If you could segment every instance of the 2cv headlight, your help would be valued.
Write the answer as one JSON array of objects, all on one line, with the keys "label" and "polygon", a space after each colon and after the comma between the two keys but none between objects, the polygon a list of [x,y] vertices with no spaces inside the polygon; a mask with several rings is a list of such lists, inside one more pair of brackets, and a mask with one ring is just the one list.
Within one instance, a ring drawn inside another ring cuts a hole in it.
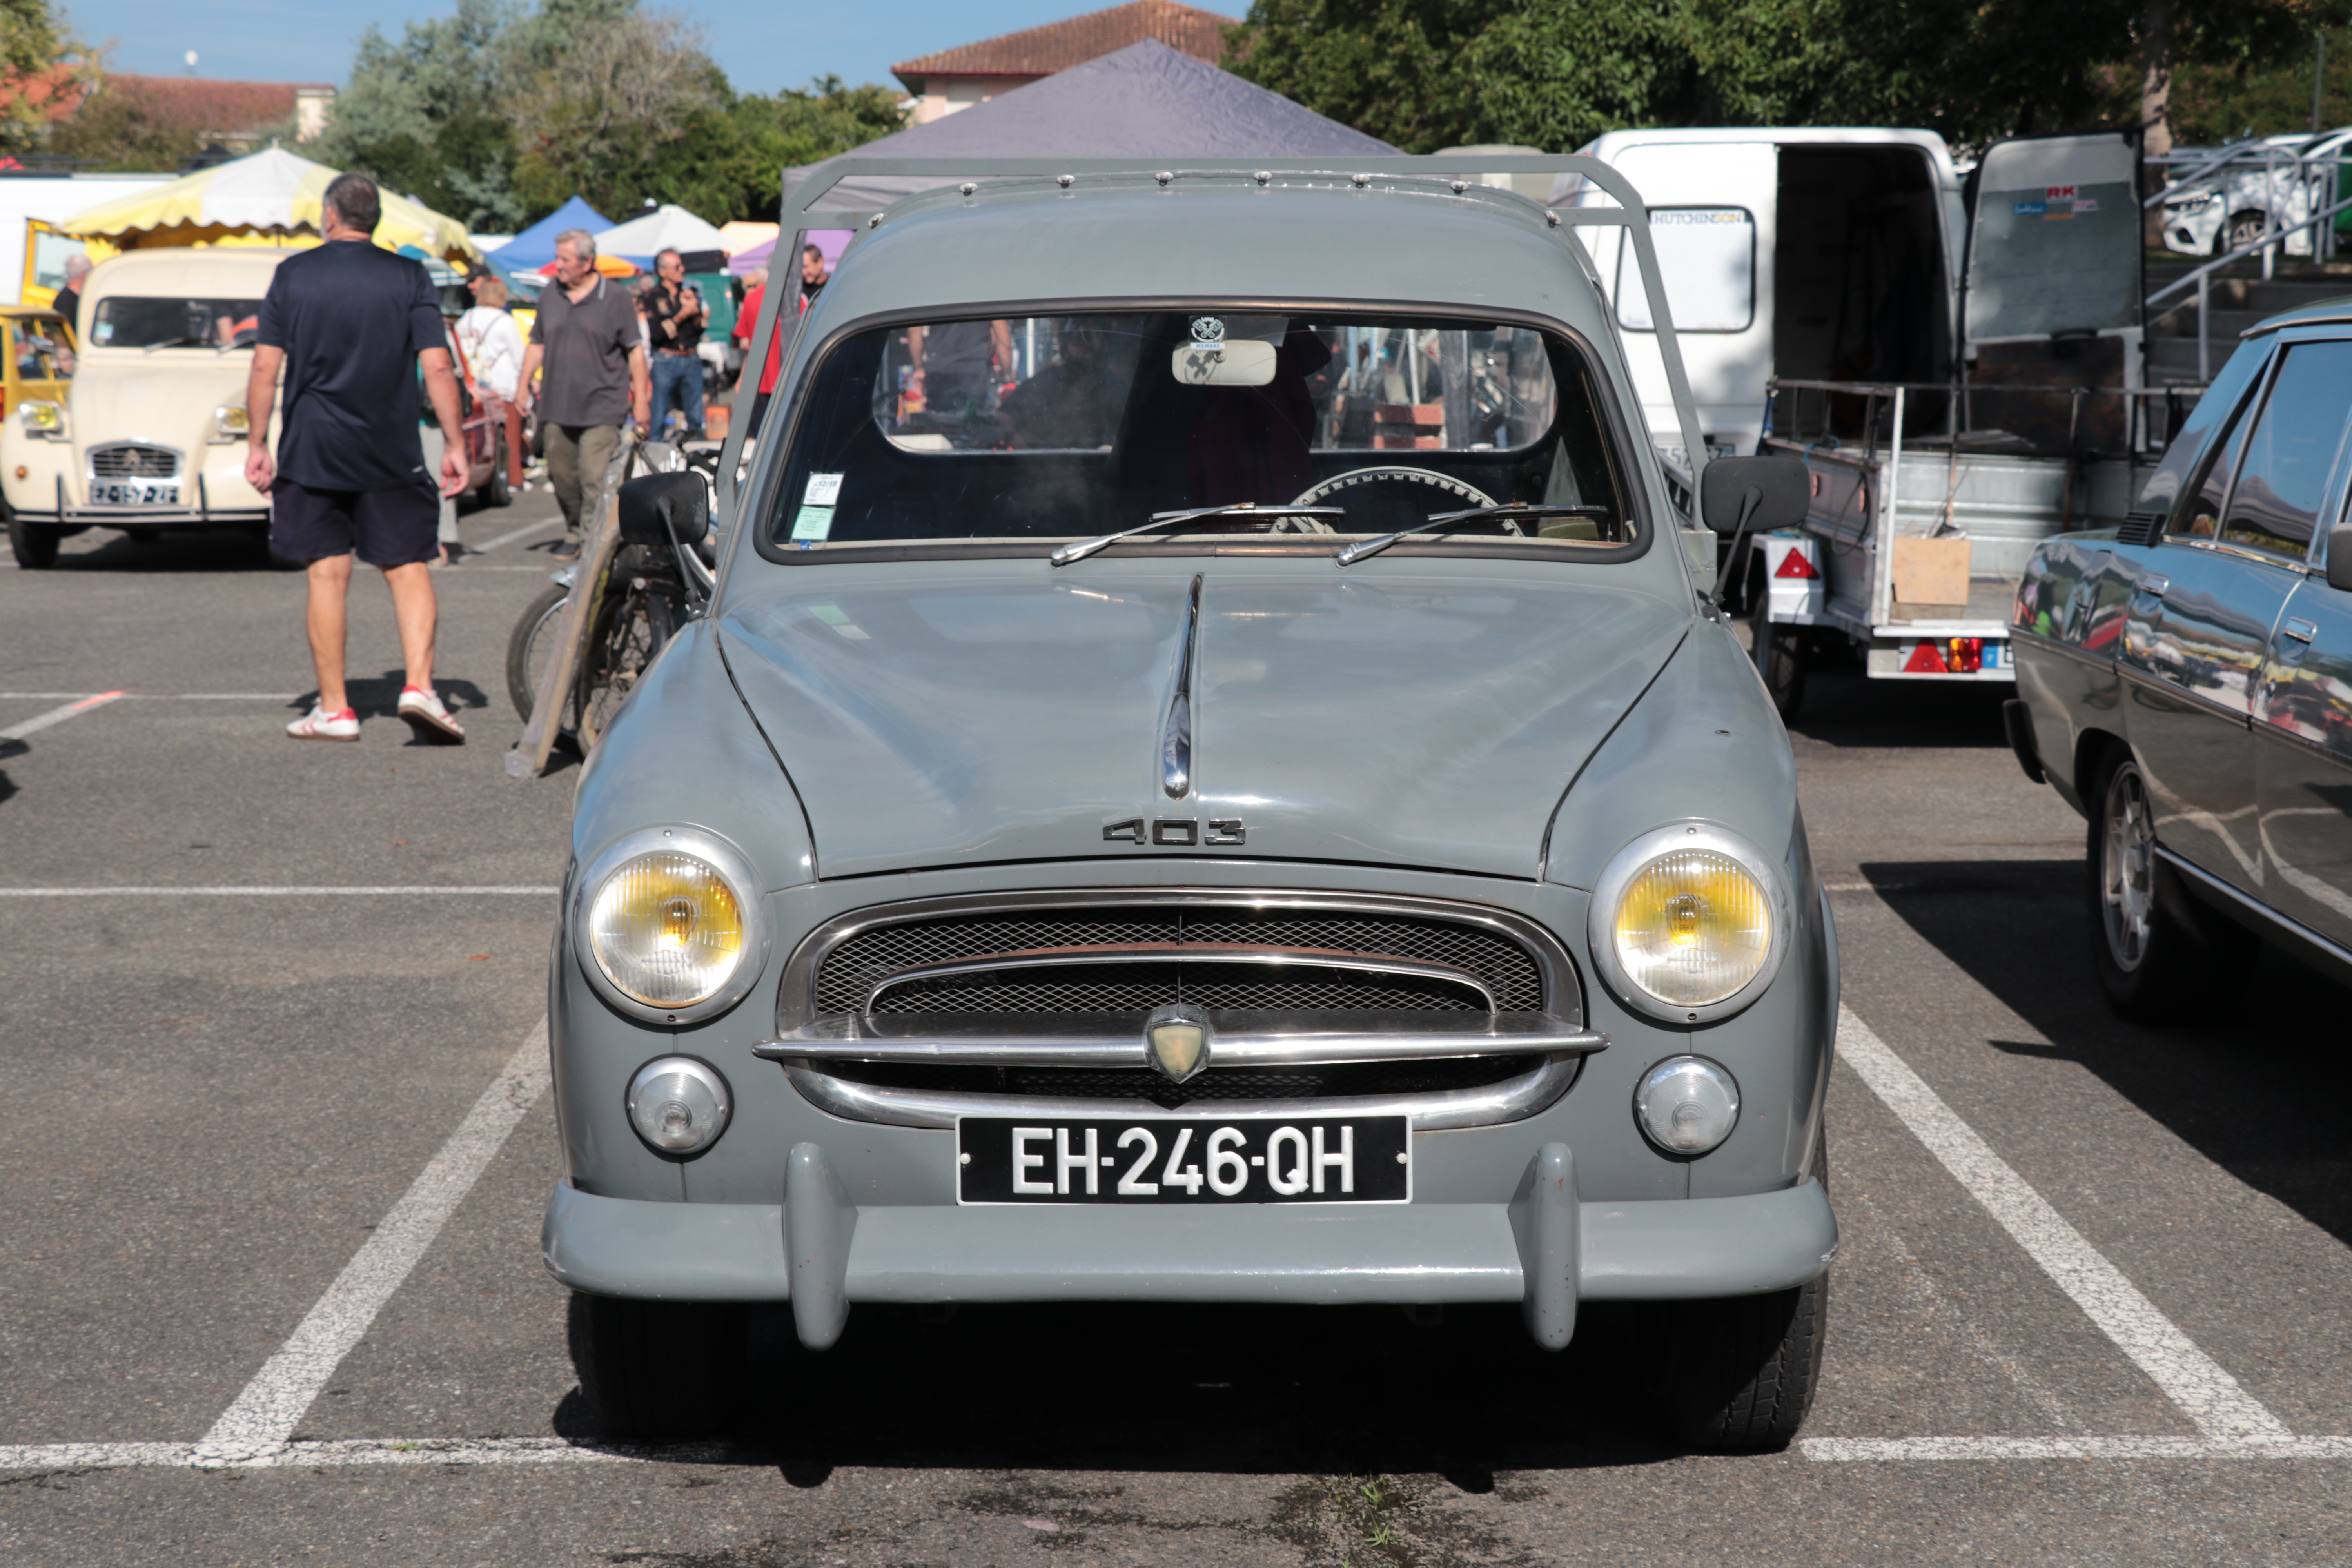
[{"label": "2cv headlight", "polygon": [[599,856],[577,886],[572,914],[572,936],[587,978],[606,1000],[633,1016],[656,1022],[692,1022],[721,1013],[740,999],[764,969],[770,938],[751,868],[740,853],[724,840],[699,829],[647,829],[624,838]]},{"label": "2cv headlight", "polygon": [[1628,844],[1611,860],[1595,887],[1587,931],[1596,965],[1612,993],[1637,1010],[1669,1023],[1699,1023],[1726,1016],[1746,1006],[1769,984],[1786,951],[1790,927],[1790,900],[1779,869],[1742,837],[1713,825],[1684,823],[1654,830]]},{"label": "2cv headlight", "polygon": [[67,411],[62,404],[49,400],[27,399],[19,405],[20,423],[26,435],[36,439],[64,440],[68,434]]}]

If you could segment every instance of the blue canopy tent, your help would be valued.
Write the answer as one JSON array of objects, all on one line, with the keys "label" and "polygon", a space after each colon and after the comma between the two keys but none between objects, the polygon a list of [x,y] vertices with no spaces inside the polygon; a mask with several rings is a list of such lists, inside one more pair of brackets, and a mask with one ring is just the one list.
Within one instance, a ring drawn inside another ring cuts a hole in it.
[{"label": "blue canopy tent", "polygon": [[577,228],[597,235],[614,226],[612,220],[598,213],[582,198],[575,195],[550,216],[524,230],[489,254],[507,268],[523,272],[542,267],[555,260],[555,241],[560,233]]}]

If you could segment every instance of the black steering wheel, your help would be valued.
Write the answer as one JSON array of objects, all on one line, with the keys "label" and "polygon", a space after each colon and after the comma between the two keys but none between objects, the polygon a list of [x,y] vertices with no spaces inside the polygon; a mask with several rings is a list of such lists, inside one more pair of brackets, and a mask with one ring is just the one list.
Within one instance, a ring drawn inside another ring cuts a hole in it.
[{"label": "black steering wheel", "polygon": [[[1309,488],[1291,503],[1298,506],[1339,504],[1349,512],[1346,531],[1379,534],[1409,528],[1424,521],[1433,510],[1494,507],[1497,502],[1476,487],[1456,478],[1425,468],[1401,465],[1373,465],[1341,472]],[[1499,519],[1513,535],[1525,536],[1517,523]]]}]

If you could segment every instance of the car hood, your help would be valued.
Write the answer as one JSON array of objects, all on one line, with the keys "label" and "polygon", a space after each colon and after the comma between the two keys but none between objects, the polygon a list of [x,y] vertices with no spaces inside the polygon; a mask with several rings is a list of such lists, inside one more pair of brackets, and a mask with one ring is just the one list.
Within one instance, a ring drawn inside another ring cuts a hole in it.
[{"label": "car hood", "polygon": [[143,440],[189,448],[193,457],[212,432],[214,410],[223,404],[244,405],[251,363],[251,351],[177,350],[140,356],[121,352],[84,355],[68,397],[75,447],[122,440]]},{"label": "car hood", "polygon": [[[854,566],[796,571],[776,590],[730,597],[719,627],[732,678],[800,793],[824,877],[1015,860],[1200,854],[1392,864],[1521,878],[1539,875],[1547,825],[1577,770],[1671,657],[1691,616],[1651,591],[1595,584],[1588,573],[1404,570],[1298,573],[1297,563],[1144,563],[1060,577],[1025,561],[966,564],[953,578],[902,566],[895,582]],[[1163,788],[1162,738],[1178,674],[1194,565],[1202,583],[1193,670],[1192,789],[1174,799]]]}]

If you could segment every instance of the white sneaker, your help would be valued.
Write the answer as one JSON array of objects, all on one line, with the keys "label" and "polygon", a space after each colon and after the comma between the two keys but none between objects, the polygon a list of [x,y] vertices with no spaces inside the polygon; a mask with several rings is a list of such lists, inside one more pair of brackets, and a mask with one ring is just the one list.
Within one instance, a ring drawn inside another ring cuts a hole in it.
[{"label": "white sneaker", "polygon": [[327,714],[321,707],[315,705],[309,714],[286,725],[288,736],[298,739],[353,742],[359,738],[359,722],[355,710],[347,708],[335,714]]},{"label": "white sneaker", "polygon": [[397,702],[397,715],[406,721],[423,740],[435,743],[463,743],[465,731],[450,714],[435,693],[430,690],[411,686],[404,689]]}]

